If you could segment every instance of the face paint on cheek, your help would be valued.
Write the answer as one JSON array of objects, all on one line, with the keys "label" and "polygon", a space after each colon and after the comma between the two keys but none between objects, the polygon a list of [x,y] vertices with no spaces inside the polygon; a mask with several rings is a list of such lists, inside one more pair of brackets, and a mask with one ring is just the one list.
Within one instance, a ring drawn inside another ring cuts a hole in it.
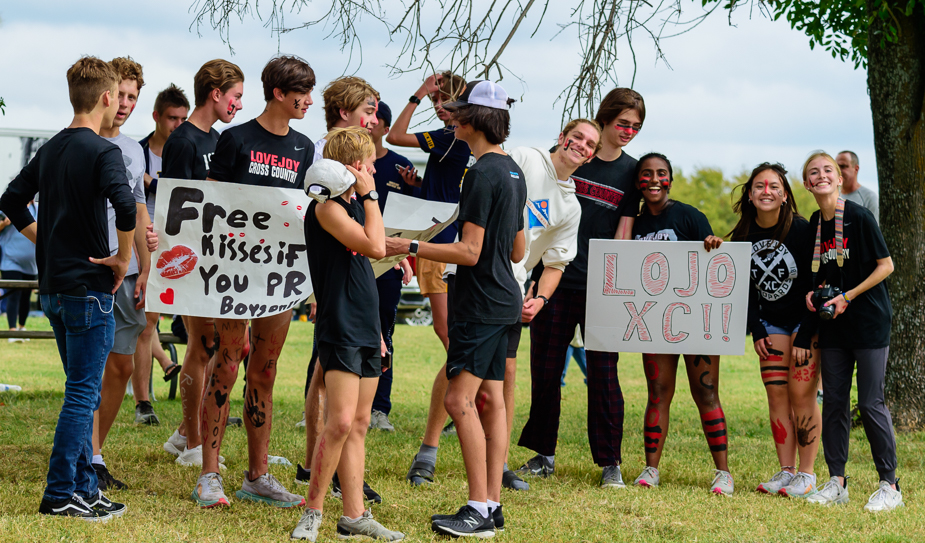
[{"label": "face paint on cheek", "polygon": [[133,103],[130,109],[130,113],[133,112],[137,104],[138,103]]},{"label": "face paint on cheek", "polygon": [[669,177],[659,177],[659,181],[662,187],[666,188],[666,189],[670,186],[671,182]]},{"label": "face paint on cheek", "polygon": [[230,99],[229,102],[228,110],[227,111],[229,115],[233,115],[236,108],[234,104],[234,99]]},{"label": "face paint on cheek", "polygon": [[300,109],[300,100],[298,99],[294,99],[294,103],[293,106],[296,110]]},{"label": "face paint on cheek", "polygon": [[568,150],[572,142],[572,140],[567,140],[567,142],[564,147],[564,150]]},{"label": "face paint on cheek", "polygon": [[639,179],[638,185],[641,191],[642,190],[646,190],[652,177],[648,176],[644,176]]}]

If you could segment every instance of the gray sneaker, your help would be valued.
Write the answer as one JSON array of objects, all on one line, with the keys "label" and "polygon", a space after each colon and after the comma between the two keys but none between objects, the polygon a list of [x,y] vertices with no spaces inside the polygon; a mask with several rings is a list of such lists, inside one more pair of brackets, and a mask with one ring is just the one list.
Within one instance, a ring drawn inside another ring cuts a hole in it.
[{"label": "gray sneaker", "polygon": [[268,473],[260,476],[252,482],[249,478],[249,472],[244,470],[244,479],[241,490],[236,492],[236,497],[243,500],[249,500],[282,508],[288,508],[305,505],[305,501],[303,496],[288,492],[274,476]]},{"label": "gray sneaker", "polygon": [[795,498],[806,498],[815,493],[818,489],[815,477],[807,473],[799,472],[794,476],[789,484],[778,491],[779,495]]},{"label": "gray sneaker", "polygon": [[370,510],[365,510],[360,518],[352,520],[345,516],[341,516],[336,527],[338,539],[350,539],[356,537],[367,537],[373,539],[389,541],[400,541],[404,539],[405,534],[387,529],[374,519]]},{"label": "gray sneaker", "polygon": [[660,477],[658,469],[650,466],[646,466],[640,475],[634,480],[634,485],[650,488],[659,486],[660,481]]},{"label": "gray sneaker", "polygon": [[904,503],[902,499],[902,495],[897,479],[896,486],[896,491],[891,487],[891,483],[884,481],[879,481],[879,489],[871,495],[868,502],[864,507],[865,511],[874,512],[888,511],[898,507],[903,507]]},{"label": "gray sneaker", "polygon": [[545,478],[554,474],[555,470],[554,462],[549,462],[543,455],[536,455],[515,471],[519,475],[528,475],[537,476]]},{"label": "gray sneaker", "polygon": [[607,466],[603,468],[602,475],[600,482],[600,486],[603,488],[625,488],[625,484],[622,478],[621,470],[619,465],[615,465],[611,466]]},{"label": "gray sneaker", "polygon": [[212,508],[218,506],[229,506],[229,501],[224,493],[222,477],[217,473],[206,473],[199,477],[195,488],[190,497],[202,508]]},{"label": "gray sneaker", "polygon": [[148,401],[141,401],[136,404],[135,417],[135,424],[155,425],[159,425],[159,420],[157,416],[154,412],[152,404]]},{"label": "gray sneaker", "polygon": [[391,432],[395,431],[395,427],[390,422],[387,414],[381,411],[373,410],[371,414],[369,429],[378,429],[384,431]]},{"label": "gray sneaker", "polygon": [[818,492],[806,498],[807,502],[821,505],[846,504],[849,500],[849,494],[846,488],[839,484],[838,478],[833,476],[830,480],[823,485]]},{"label": "gray sneaker", "polygon": [[731,474],[727,471],[719,470],[715,470],[715,476],[710,486],[711,492],[718,495],[731,496],[734,491],[734,483]]},{"label": "gray sneaker", "polygon": [[774,495],[778,493],[782,488],[790,484],[795,475],[785,470],[781,470],[773,475],[769,481],[760,483],[756,490],[757,492]]},{"label": "gray sneaker", "polygon": [[320,528],[322,517],[322,513],[316,509],[306,508],[291,535],[291,540],[307,540],[313,542],[317,541],[319,526]]}]

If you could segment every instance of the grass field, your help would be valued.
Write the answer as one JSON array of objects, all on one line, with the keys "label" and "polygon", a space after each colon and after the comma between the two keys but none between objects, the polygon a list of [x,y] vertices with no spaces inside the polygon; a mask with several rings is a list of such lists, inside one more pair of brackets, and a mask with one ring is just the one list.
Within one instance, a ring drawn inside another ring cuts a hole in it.
[{"label": "grass field", "polygon": [[[755,355],[722,359],[721,396],[729,427],[730,465],[736,484],[736,496],[725,498],[707,493],[713,466],[685,379],[679,379],[670,432],[661,466],[662,482],[660,489],[599,489],[600,470],[591,460],[586,437],[586,390],[577,366],[572,364],[563,396],[563,412],[554,478],[532,481],[529,493],[502,492],[507,530],[497,537],[508,542],[600,541],[925,541],[925,514],[921,511],[925,434],[898,434],[899,468],[907,507],[889,514],[871,515],[861,509],[878,482],[863,431],[853,431],[849,466],[851,501],[847,507],[823,508],[754,493],[755,486],[778,468]],[[0,394],[0,457],[10,464],[0,471],[0,541],[145,541],[284,541],[296,522],[300,513],[233,500],[247,465],[245,430],[229,428],[222,452],[226,458],[225,485],[233,505],[225,510],[200,510],[188,499],[199,469],[179,467],[160,447],[181,419],[180,400],[166,401],[167,387],[155,374],[156,411],[162,422],[159,427],[134,426],[134,402],[128,397],[103,451],[111,471],[130,486],[128,490],[110,493],[111,498],[129,505],[125,516],[102,525],[47,518],[37,515],[65,379],[52,341],[35,340],[25,344],[0,344],[0,382],[23,385],[22,394]],[[398,429],[393,434],[371,432],[367,441],[367,481],[383,495],[384,503],[373,508],[376,518],[388,527],[406,532],[408,542],[439,539],[430,531],[430,514],[454,512],[466,499],[465,474],[456,437],[442,438],[436,484],[414,490],[403,479],[422,435],[432,377],[443,362],[443,351],[431,329],[401,326],[396,329],[396,376],[391,420]],[[271,466],[271,472],[292,491],[303,492],[307,489],[294,484],[295,463],[304,461],[305,436],[294,425],[301,417],[304,379],[312,339],[311,324],[293,323],[279,366],[270,454],[288,457],[293,467]],[[620,375],[626,401],[623,477],[630,483],[644,466],[642,436],[645,383],[639,354],[622,357]],[[517,439],[529,409],[528,333],[520,345],[514,443]],[[341,503],[330,497],[325,504],[325,523],[318,541],[333,541]],[[533,454],[515,446],[510,461],[518,466]],[[232,412],[240,415],[243,403],[239,383],[233,395]],[[815,466],[822,481],[828,476],[821,452]],[[48,329],[47,321],[32,318],[29,329]]]}]

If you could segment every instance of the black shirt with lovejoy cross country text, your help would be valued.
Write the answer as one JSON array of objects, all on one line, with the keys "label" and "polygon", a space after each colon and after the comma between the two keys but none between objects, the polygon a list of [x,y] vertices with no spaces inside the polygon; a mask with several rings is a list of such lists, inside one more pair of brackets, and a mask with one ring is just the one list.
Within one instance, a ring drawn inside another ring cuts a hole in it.
[{"label": "black shirt with lovejoy cross country text", "polygon": [[285,136],[278,136],[268,131],[255,119],[241,125],[230,128],[224,131],[218,141],[209,172],[209,179],[242,184],[303,190],[305,174],[313,159],[314,145],[309,138],[291,128]]},{"label": "black shirt with lovejoy cross country text", "polygon": [[211,159],[219,139],[219,133],[211,127],[208,133],[201,130],[188,121],[183,123],[172,132],[165,143],[162,152],[162,166],[159,178],[168,178],[198,180],[205,180],[208,174]]}]

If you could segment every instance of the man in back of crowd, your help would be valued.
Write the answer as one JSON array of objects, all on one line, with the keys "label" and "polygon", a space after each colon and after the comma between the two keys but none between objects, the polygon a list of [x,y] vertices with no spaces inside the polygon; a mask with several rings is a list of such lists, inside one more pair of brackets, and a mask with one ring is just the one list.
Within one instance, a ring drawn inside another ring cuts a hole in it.
[{"label": "man in back of crowd", "polygon": [[878,193],[860,184],[858,180],[859,164],[858,156],[852,151],[846,150],[839,153],[836,158],[837,163],[842,173],[843,181],[841,188],[841,195],[846,199],[854,202],[864,207],[873,214],[875,220],[879,223],[879,198]]}]

